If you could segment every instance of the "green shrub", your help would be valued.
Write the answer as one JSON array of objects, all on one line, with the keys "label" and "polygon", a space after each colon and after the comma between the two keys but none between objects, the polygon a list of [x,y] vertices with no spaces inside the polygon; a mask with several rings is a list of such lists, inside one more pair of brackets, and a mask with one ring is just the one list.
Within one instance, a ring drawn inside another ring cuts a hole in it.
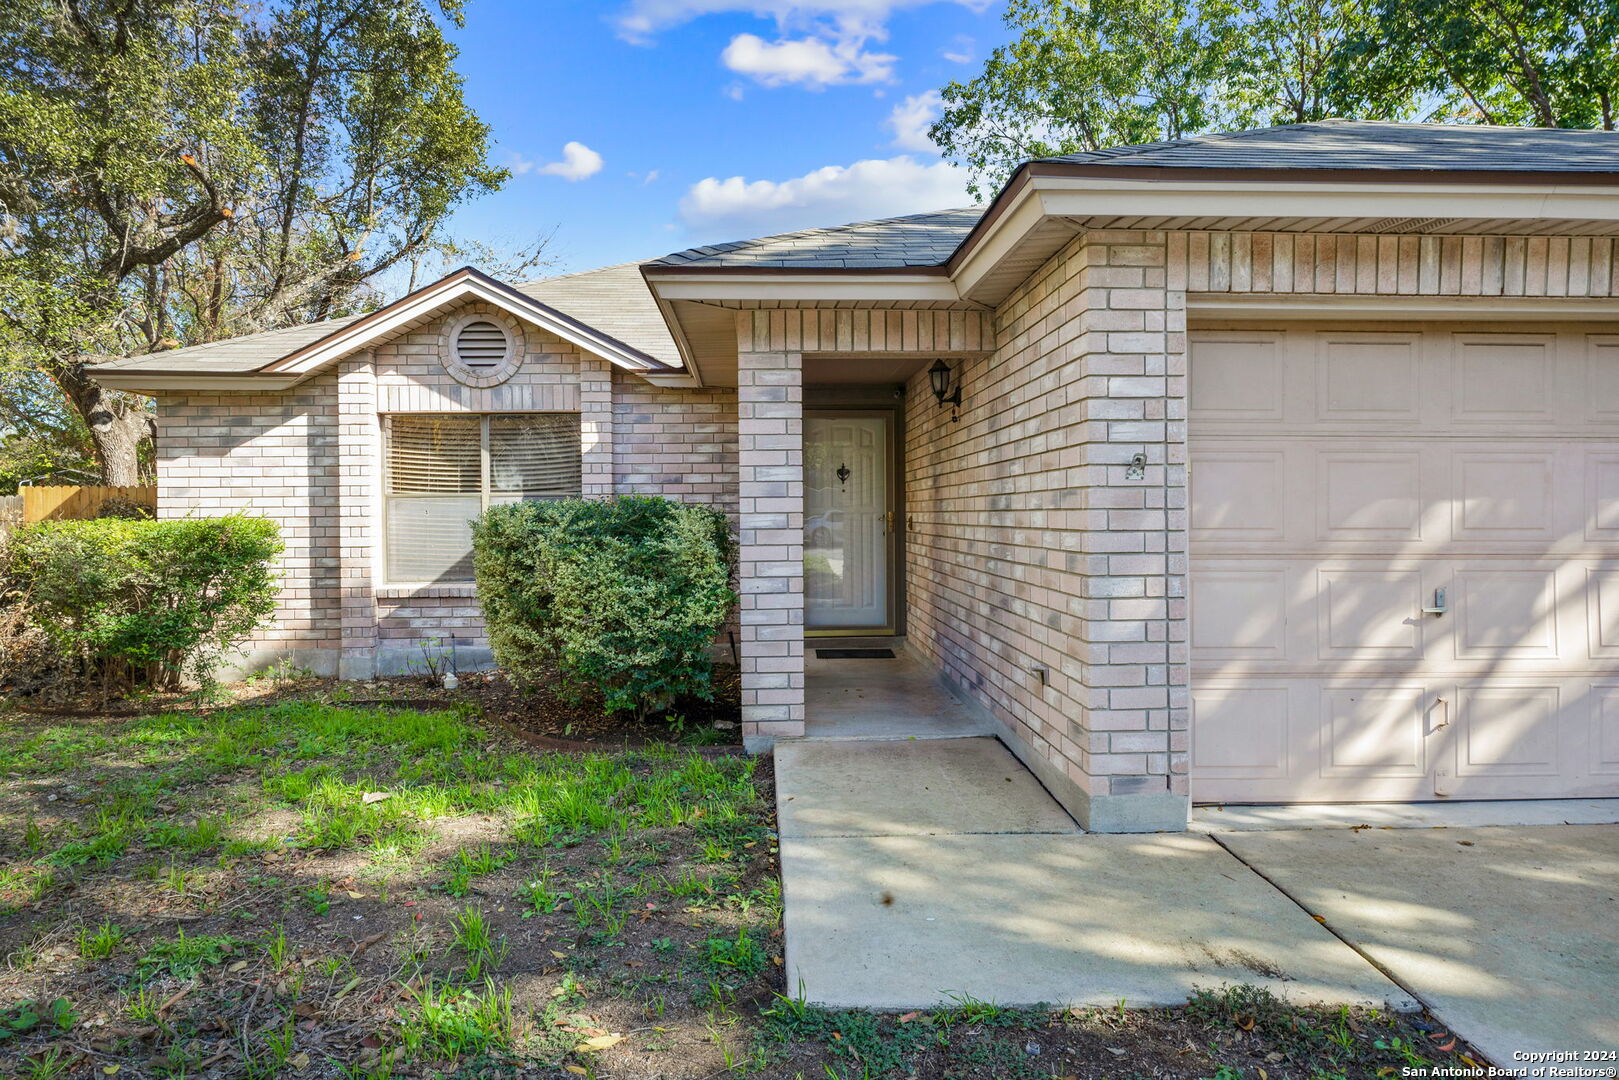
[{"label": "green shrub", "polygon": [[738,600],[730,586],[733,545],[725,516],[717,511],[657,497],[627,496],[604,500],[529,502],[492,507],[473,524],[474,566],[481,605],[497,662],[518,678],[534,682],[558,674],[573,691],[599,690],[608,711],[633,710],[639,719],[666,708],[683,694],[712,699],[712,666],[706,651]]},{"label": "green shrub", "polygon": [[263,519],[232,515],[159,521],[120,518],[36,523],[15,530],[6,548],[4,568],[7,589],[28,623],[107,689],[136,685],[173,687],[185,674],[206,680],[211,663],[221,651],[238,644],[266,622],[272,612],[277,588],[272,565],[282,548],[275,523]]}]

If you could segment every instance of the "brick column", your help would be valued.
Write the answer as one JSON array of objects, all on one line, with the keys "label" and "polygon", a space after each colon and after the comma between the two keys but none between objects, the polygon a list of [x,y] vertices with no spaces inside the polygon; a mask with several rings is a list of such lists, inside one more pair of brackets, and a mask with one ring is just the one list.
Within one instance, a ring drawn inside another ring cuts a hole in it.
[{"label": "brick column", "polygon": [[373,574],[377,532],[380,526],[381,439],[377,412],[374,356],[368,351],[340,362],[338,377],[338,544],[341,632],[338,676],[347,679],[374,678],[377,668],[378,624]]},{"label": "brick column", "polygon": [[1185,291],[1168,282],[1167,238],[1162,232],[1092,232],[1085,240],[1079,284],[1082,423],[1086,481],[1081,590],[1085,663],[1083,667],[1082,769],[1089,781],[1088,827],[1096,831],[1131,831],[1183,827],[1187,810],[1189,653],[1185,587],[1187,568]]},{"label": "brick column", "polygon": [[581,351],[579,374],[582,484],[581,494],[586,498],[607,498],[614,493],[613,462],[613,420],[611,363]]},{"label": "brick column", "polygon": [[[802,362],[800,352],[749,352],[750,333],[739,355],[738,389],[740,620],[742,723],[745,744],[752,752],[767,750],[776,738],[804,735],[805,695],[803,624],[803,521]],[[739,321],[746,333],[752,313],[744,312]]]}]

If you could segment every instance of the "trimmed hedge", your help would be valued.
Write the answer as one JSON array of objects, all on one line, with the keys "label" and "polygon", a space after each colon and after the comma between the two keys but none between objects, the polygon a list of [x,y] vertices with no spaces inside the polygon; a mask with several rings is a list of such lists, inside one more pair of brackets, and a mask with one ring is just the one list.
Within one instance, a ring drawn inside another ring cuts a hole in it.
[{"label": "trimmed hedge", "polygon": [[117,518],[39,523],[18,528],[7,542],[3,570],[11,600],[20,605],[25,623],[39,631],[107,689],[134,686],[173,687],[186,675],[206,682],[217,654],[241,642],[270,619],[278,586],[272,566],[283,549],[275,522],[243,515],[159,521]]},{"label": "trimmed hedge", "polygon": [[712,664],[707,651],[738,601],[731,584],[734,549],[726,517],[716,510],[657,497],[625,496],[609,499],[526,502],[492,507],[473,523],[474,565],[479,599],[497,663],[521,680],[536,681],[559,675],[576,696],[595,689],[609,712],[632,710],[640,720],[665,709],[684,694],[712,700]]}]

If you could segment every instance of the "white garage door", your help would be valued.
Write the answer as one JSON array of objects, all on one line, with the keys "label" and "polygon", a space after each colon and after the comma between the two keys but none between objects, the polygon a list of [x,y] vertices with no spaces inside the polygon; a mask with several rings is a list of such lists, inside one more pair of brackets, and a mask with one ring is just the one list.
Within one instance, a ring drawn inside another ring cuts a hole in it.
[{"label": "white garage door", "polygon": [[1408,325],[1377,329],[1362,324],[1351,330],[1318,325],[1194,331],[1190,364],[1192,732],[1193,796],[1198,801],[1323,801],[1619,795],[1619,333],[1542,324]]}]

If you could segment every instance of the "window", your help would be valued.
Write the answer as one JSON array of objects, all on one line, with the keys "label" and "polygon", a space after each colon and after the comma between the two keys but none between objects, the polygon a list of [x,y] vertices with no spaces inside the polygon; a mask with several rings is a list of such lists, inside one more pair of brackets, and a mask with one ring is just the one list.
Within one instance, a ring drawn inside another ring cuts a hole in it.
[{"label": "window", "polygon": [[581,492],[581,449],[579,416],[570,412],[496,415],[396,415],[386,419],[385,563],[389,582],[466,582],[472,580],[470,520],[490,505],[524,500],[575,497]]}]

